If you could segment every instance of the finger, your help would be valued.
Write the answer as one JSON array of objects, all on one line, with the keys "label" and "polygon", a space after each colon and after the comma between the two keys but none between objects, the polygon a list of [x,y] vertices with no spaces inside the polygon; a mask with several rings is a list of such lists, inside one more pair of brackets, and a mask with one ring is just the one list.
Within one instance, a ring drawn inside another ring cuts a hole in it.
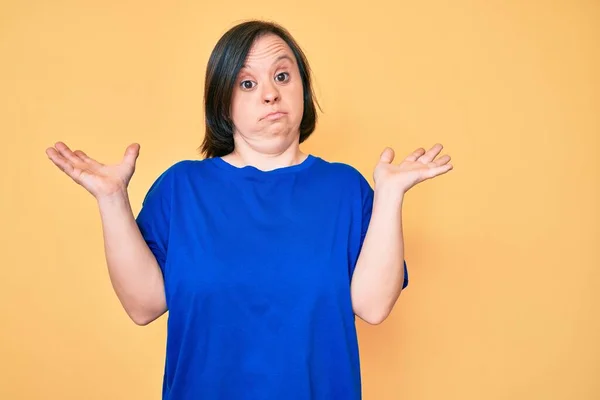
[{"label": "finger", "polygon": [[417,159],[418,161],[424,163],[422,164],[427,164],[431,162],[440,152],[443,148],[444,147],[440,144],[438,143],[433,146],[424,154]]},{"label": "finger", "polygon": [[104,165],[95,160],[89,157],[86,153],[81,150],[77,150],[73,153],[76,155],[83,161],[93,166],[98,167],[100,167]]},{"label": "finger", "polygon": [[426,178],[432,178],[446,173],[453,169],[453,165],[451,164],[446,164],[441,166],[429,169],[426,173]]},{"label": "finger", "polygon": [[423,148],[419,148],[406,157],[405,161],[415,161],[425,153],[425,151]]},{"label": "finger", "polygon": [[438,167],[447,164],[451,159],[452,158],[448,155],[445,155],[431,162],[432,165],[436,167]]},{"label": "finger", "polygon": [[55,147],[62,157],[70,162],[74,166],[78,165],[77,164],[82,162],[82,160],[72,152],[68,146],[62,142],[56,142]]},{"label": "finger", "polygon": [[126,150],[123,158],[123,162],[133,167],[135,167],[135,165],[136,161],[139,156],[140,149],[140,145],[136,143],[132,143],[134,144],[129,145]]},{"label": "finger", "polygon": [[72,164],[65,158],[54,148],[49,148],[45,151],[48,157],[60,170],[64,172],[68,175],[72,177],[73,172],[74,168]]},{"label": "finger", "polygon": [[389,147],[386,147],[383,151],[380,156],[380,162],[389,164],[389,163],[393,162],[394,156],[395,158],[395,153],[393,149]]}]

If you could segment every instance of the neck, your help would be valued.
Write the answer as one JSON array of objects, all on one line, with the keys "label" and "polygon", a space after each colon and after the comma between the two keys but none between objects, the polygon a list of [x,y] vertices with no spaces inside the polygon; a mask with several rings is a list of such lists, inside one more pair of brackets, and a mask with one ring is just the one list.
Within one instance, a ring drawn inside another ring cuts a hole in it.
[{"label": "neck", "polygon": [[253,148],[247,143],[240,143],[236,142],[235,147],[233,152],[221,158],[229,163],[238,167],[253,166],[260,170],[266,171],[284,167],[288,167],[302,163],[308,156],[300,151],[297,141],[285,148],[278,148],[268,149],[263,146],[259,148]]}]

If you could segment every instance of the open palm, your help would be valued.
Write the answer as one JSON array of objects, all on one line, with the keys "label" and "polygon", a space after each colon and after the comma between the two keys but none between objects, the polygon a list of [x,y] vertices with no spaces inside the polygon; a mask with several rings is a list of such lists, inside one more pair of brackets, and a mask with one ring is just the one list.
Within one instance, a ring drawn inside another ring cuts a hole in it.
[{"label": "open palm", "polygon": [[425,180],[444,174],[452,169],[453,165],[448,163],[451,159],[449,155],[445,155],[436,159],[443,147],[441,144],[436,144],[426,152],[422,147],[416,150],[406,157],[403,161],[398,164],[393,164],[394,152],[392,148],[386,148],[382,153],[374,172],[374,180],[376,185],[390,185],[404,193],[417,184]]},{"label": "open palm", "polygon": [[74,181],[85,188],[89,192],[98,199],[105,196],[109,196],[115,193],[126,189],[135,170],[136,161],[139,155],[140,146],[136,143],[129,145],[126,150],[121,163],[113,165],[105,165],[89,157],[82,150],[71,151],[67,145],[62,142],[57,142],[54,147],[47,148],[46,153],[48,157],[54,164]]}]

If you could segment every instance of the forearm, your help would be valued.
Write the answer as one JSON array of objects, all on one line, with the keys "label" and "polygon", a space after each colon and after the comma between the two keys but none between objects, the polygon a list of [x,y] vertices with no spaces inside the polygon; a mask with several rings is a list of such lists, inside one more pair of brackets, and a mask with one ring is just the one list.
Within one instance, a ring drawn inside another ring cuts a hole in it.
[{"label": "forearm", "polygon": [[364,320],[373,324],[381,323],[390,313],[401,292],[404,279],[404,247],[402,225],[402,215],[403,193],[399,194],[394,190],[388,190],[384,187],[375,189],[372,214],[368,230],[355,268],[351,285],[352,302],[355,313]]},{"label": "forearm", "polygon": [[155,319],[166,311],[166,305],[163,276],[155,257],[146,243],[136,223],[131,207],[127,191],[98,200],[103,232],[105,253],[110,279],[116,294],[125,310],[132,320],[140,325],[144,325]]}]

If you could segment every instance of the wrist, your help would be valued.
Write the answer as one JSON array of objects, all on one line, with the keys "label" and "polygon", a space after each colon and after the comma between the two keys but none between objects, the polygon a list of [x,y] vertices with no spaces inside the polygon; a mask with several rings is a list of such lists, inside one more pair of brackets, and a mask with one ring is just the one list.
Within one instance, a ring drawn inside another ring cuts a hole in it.
[{"label": "wrist", "polygon": [[374,192],[374,202],[380,203],[391,204],[395,206],[400,206],[403,202],[405,193],[403,190],[399,190],[397,187],[382,185],[376,185]]},{"label": "wrist", "polygon": [[127,189],[126,188],[122,188],[118,190],[109,194],[100,195],[96,197],[97,202],[100,206],[107,205],[112,205],[121,204],[129,201]]}]

